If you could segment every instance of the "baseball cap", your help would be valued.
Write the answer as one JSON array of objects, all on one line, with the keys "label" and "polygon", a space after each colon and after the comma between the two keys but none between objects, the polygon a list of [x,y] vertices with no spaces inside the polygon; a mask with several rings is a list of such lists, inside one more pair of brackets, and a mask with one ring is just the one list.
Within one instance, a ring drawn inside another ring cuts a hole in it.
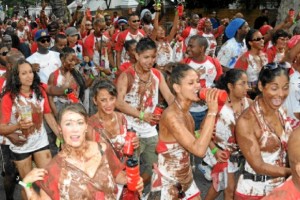
[{"label": "baseball cap", "polygon": [[50,39],[50,35],[49,35],[47,30],[42,29],[40,30],[39,30],[35,33],[34,40],[37,41],[41,39],[41,38],[45,38],[49,37]]},{"label": "baseball cap", "polygon": [[78,30],[74,27],[69,27],[65,30],[66,36],[71,36],[78,35],[79,34]]}]

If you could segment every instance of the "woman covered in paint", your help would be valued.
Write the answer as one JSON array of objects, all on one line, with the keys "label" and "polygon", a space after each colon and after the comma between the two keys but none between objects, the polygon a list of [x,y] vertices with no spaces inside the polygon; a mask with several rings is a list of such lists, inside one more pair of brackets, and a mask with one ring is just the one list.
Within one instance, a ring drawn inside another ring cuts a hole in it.
[{"label": "woman covered in paint", "polygon": [[83,77],[80,73],[75,67],[76,63],[79,60],[76,56],[75,51],[70,47],[65,47],[60,54],[60,58],[62,63],[62,66],[51,74],[48,81],[48,86],[56,86],[60,87],[69,88],[65,92],[65,94],[73,92],[74,96],[71,100],[67,95],[57,96],[49,96],[49,100],[52,111],[57,117],[58,112],[65,103],[69,103],[71,102],[75,103],[80,101],[83,102],[85,89],[93,83],[93,79],[87,77]]},{"label": "woman covered in paint", "polygon": [[172,88],[176,97],[174,102],[164,111],[159,124],[159,140],[156,149],[158,156],[158,164],[154,168],[155,173],[153,174],[152,181],[152,194],[155,194],[155,191],[161,191],[161,199],[200,199],[200,192],[194,181],[192,171],[190,160],[190,153],[200,157],[204,156],[212,136],[215,121],[218,110],[218,106],[217,99],[218,93],[217,89],[209,89],[206,94],[206,101],[208,105],[208,113],[204,123],[200,138],[196,139],[194,135],[195,125],[192,117],[189,111],[192,102],[200,101],[198,96],[200,88],[199,77],[194,69],[185,64],[180,64],[175,68],[174,68],[170,77]]},{"label": "woman covered in paint", "polygon": [[[124,161],[123,147],[125,143],[125,138],[127,131],[127,121],[125,117],[122,113],[115,111],[117,96],[117,92],[116,88],[112,82],[108,80],[101,80],[94,84],[93,89],[93,100],[95,105],[97,106],[98,112],[89,118],[88,122],[89,128],[87,138],[92,141],[101,142],[103,139],[107,142],[111,144],[117,155],[120,160]],[[137,136],[134,140],[134,144],[135,150],[139,145],[139,141]]]},{"label": "woman covered in paint", "polygon": [[49,143],[43,120],[44,119],[57,136],[59,133],[56,122],[49,105],[47,95],[44,89],[40,85],[40,79],[36,72],[33,71],[33,67],[29,62],[24,59],[20,59],[11,69],[4,88],[4,91],[1,95],[0,134],[4,136],[14,133],[18,134],[19,139],[23,139],[23,141],[15,144],[11,143],[10,148],[14,155],[14,161],[21,177],[22,178],[32,170],[32,159],[38,167],[44,167],[51,161],[51,154],[49,148]]},{"label": "woman covered in paint", "polygon": [[287,142],[292,129],[284,111],[281,107],[289,92],[289,77],[286,63],[271,63],[264,66],[259,74],[258,83],[258,90],[259,94],[255,100],[249,108],[243,112],[237,122],[236,129],[236,135],[238,144],[246,160],[244,171],[239,178],[235,195],[235,199],[239,200],[242,199],[260,199],[270,192],[276,187],[285,181],[285,178],[291,175],[291,170],[287,166]]},{"label": "woman covered in paint", "polygon": [[261,31],[259,31],[255,29],[250,29],[246,36],[246,44],[248,49],[249,50],[239,57],[234,67],[235,68],[245,70],[248,77],[248,80],[251,91],[250,92],[252,98],[254,99],[256,95],[255,90],[257,84],[259,72],[261,71],[262,67],[268,63],[267,55],[263,52],[264,44],[264,38],[260,32]]},{"label": "woman covered in paint", "polygon": [[[104,143],[98,143],[86,140],[87,124],[88,116],[84,108],[81,104],[66,104],[62,109],[58,116],[59,128],[65,141],[65,145],[62,151],[57,154],[45,169],[41,169],[35,168],[23,179],[23,183],[27,185],[25,189],[28,199],[40,199],[45,200],[52,199],[56,200],[61,199],[116,199],[116,183],[125,184],[127,180],[125,173],[122,171],[124,167],[118,160],[110,147]],[[39,195],[33,188],[28,186],[28,183],[36,182],[41,189]],[[136,189],[141,192],[143,188],[143,183],[141,177]]]},{"label": "woman covered in paint", "polygon": [[226,90],[228,94],[227,100],[224,106],[220,110],[215,125],[215,131],[213,139],[209,146],[210,146],[211,154],[205,157],[204,161],[213,165],[212,174],[212,183],[205,198],[207,200],[215,200],[222,190],[224,190],[224,199],[233,199],[236,185],[235,180],[235,174],[238,172],[241,159],[241,153],[239,152],[239,148],[236,141],[235,132],[236,121],[243,111],[248,108],[252,101],[246,97],[248,88],[248,79],[245,71],[238,69],[230,69],[220,77],[216,85],[217,88]]}]

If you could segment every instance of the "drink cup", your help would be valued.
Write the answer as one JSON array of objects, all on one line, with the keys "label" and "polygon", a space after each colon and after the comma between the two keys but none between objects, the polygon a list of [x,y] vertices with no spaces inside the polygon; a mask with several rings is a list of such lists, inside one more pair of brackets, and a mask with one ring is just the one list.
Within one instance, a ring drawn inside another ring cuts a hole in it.
[{"label": "drink cup", "polygon": [[32,110],[30,105],[23,105],[25,106],[20,106],[19,111],[20,109],[20,115],[22,120],[27,121],[32,121]]}]

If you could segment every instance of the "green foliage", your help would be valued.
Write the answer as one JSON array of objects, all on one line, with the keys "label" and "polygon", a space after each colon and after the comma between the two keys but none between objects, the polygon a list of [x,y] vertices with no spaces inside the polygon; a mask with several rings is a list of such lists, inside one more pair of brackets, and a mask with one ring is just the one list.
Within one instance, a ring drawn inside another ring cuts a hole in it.
[{"label": "green foliage", "polygon": [[3,6],[8,5],[10,7],[16,6],[16,5],[20,6],[29,5],[34,5],[38,2],[40,2],[40,0],[2,0],[2,4]]}]

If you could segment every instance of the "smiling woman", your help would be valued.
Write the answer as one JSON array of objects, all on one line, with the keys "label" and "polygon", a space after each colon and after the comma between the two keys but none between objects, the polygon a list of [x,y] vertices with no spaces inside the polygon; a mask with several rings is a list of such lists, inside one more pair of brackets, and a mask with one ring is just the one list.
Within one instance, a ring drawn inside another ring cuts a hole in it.
[{"label": "smiling woman", "polygon": [[291,170],[287,166],[287,142],[292,129],[284,111],[281,107],[287,96],[289,91],[289,79],[288,72],[283,63],[273,63],[264,66],[259,74],[258,83],[259,96],[255,100],[251,106],[243,113],[237,122],[236,131],[237,142],[246,160],[245,166],[245,170],[239,178],[237,186],[236,195],[235,199],[261,199],[279,185],[284,182],[285,178],[291,174]]},{"label": "smiling woman", "polygon": [[[96,142],[86,141],[87,126],[87,120],[88,116],[84,108],[81,104],[66,104],[60,112],[58,117],[59,127],[65,142],[64,148],[53,159],[44,169],[33,169],[23,180],[23,184],[25,188],[28,199],[43,199],[41,200],[55,199],[116,199],[116,183],[121,184],[126,184],[126,176],[123,172],[124,165],[118,160],[108,144],[101,142],[98,145]],[[38,195],[29,184],[36,181],[41,190]],[[143,183],[140,177],[137,187],[137,191],[141,192],[143,188]]]},{"label": "smiling woman", "polygon": [[33,70],[32,65],[23,59],[20,59],[16,65],[12,67],[11,72],[8,77],[6,85],[2,94],[1,107],[0,132],[4,135],[17,134],[21,140],[17,143],[11,144],[10,146],[15,158],[15,163],[19,171],[20,176],[23,178],[32,169],[32,156],[35,162],[38,167],[44,167],[51,161],[51,155],[49,149],[49,144],[47,135],[43,121],[43,117],[45,118],[50,127],[57,136],[58,133],[57,125],[51,111],[46,93],[40,86],[40,80],[37,74]]}]

